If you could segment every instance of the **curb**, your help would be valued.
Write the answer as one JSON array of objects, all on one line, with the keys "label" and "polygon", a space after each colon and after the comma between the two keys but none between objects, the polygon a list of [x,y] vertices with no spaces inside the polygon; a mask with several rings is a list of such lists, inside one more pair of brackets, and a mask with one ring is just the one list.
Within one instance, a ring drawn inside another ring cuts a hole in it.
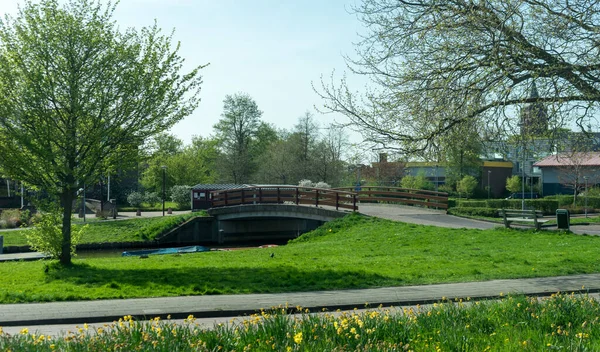
[{"label": "curb", "polygon": [[[150,320],[158,317],[162,320],[171,319],[184,319],[191,315],[197,318],[210,318],[239,317],[248,316],[259,313],[262,310],[277,309],[277,307],[266,307],[256,309],[203,310],[163,312],[151,315],[138,313],[130,314],[126,313],[117,315],[112,314],[82,317],[49,318],[0,321],[0,326],[30,326],[49,325],[95,323],[109,323],[122,319],[124,315],[131,315],[134,319],[139,321]],[[396,307],[435,304],[440,302],[471,301],[495,300],[512,296],[543,297],[548,297],[558,292],[539,291],[541,292],[517,293],[508,293],[503,296],[498,295],[462,296],[455,296],[441,297],[434,299],[411,299],[403,300],[371,302],[359,304],[349,303],[330,305],[324,305],[306,306],[300,307],[303,313],[307,310],[311,313],[316,313],[325,311],[350,310],[368,308],[376,309],[380,307]],[[600,288],[595,289],[582,289],[568,292],[575,294],[579,294],[600,293]],[[296,307],[287,307],[287,314],[300,313]]]}]

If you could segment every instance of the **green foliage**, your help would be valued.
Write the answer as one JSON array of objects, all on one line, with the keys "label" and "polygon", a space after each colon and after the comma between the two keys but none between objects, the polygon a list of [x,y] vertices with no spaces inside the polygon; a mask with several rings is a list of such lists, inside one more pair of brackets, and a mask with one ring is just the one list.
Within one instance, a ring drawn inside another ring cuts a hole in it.
[{"label": "green foliage", "polygon": [[448,214],[452,215],[463,216],[471,216],[492,217],[497,217],[498,213],[497,208],[479,207],[469,207],[460,205],[460,207],[450,208],[448,210]]},{"label": "green foliage", "polygon": [[176,203],[180,209],[190,208],[191,198],[191,186],[183,185],[176,185],[171,188],[169,194],[170,192],[170,197],[172,201]]},{"label": "green foliage", "polygon": [[473,200],[469,201],[464,200],[460,200],[456,203],[458,203],[458,207],[478,208],[487,207],[489,206],[485,200],[477,201]]},{"label": "green foliage", "polygon": [[416,189],[432,189],[432,185],[427,179],[424,175],[416,175],[418,176],[406,175],[408,176],[404,176],[401,180],[401,188]]},{"label": "green foliage", "polygon": [[472,176],[468,175],[462,178],[457,184],[457,192],[466,196],[466,198],[469,198],[477,186],[478,184],[477,180]]},{"label": "green foliage", "polygon": [[158,204],[162,201],[162,197],[156,192],[145,192],[143,196],[143,202],[148,203],[152,205],[154,205]]},{"label": "green foliage", "polygon": [[[523,203],[518,199],[511,199],[491,200],[472,201],[458,201],[458,208],[475,208],[504,209],[521,209]],[[542,211],[544,214],[548,215],[555,214],[556,209],[559,207],[557,200],[544,198],[542,199],[525,199],[525,205],[527,208],[531,208]]]},{"label": "green foliage", "polygon": [[222,118],[213,126],[219,143],[219,147],[222,153],[218,163],[222,176],[229,182],[237,184],[248,183],[253,173],[257,156],[253,152],[253,146],[257,139],[257,136],[261,122],[262,111],[259,109],[257,103],[247,94],[239,93],[232,95],[227,95],[223,102],[223,111]]},{"label": "green foliage", "polygon": [[[33,225],[33,228],[26,231],[25,235],[28,243],[33,250],[49,255],[55,259],[60,259],[63,250],[62,217],[62,209],[55,209],[57,210],[42,214]],[[73,226],[71,230],[70,255],[75,255],[76,246],[80,241],[88,225],[81,227]]]},{"label": "green foliage", "polygon": [[[573,195],[555,195],[553,196],[545,197],[545,199],[553,199],[557,201],[559,208],[569,208],[573,207]],[[600,197],[593,196],[589,195],[587,199],[588,208],[595,209],[600,209]],[[581,207],[585,206],[585,196],[578,196],[577,199],[576,206]]]},{"label": "green foliage", "polygon": [[[105,5],[99,0],[25,1],[16,16],[5,18],[0,24],[0,138],[0,163],[6,175],[43,190],[60,201],[64,208],[64,233],[69,234],[71,206],[79,184],[94,184],[104,172],[119,166],[119,159],[137,158],[137,148],[148,138],[166,130],[193,112],[199,102],[202,66],[194,65],[190,72],[182,72],[183,59],[178,53],[179,45],[173,45],[172,35],[163,35],[156,25],[138,30],[130,28],[123,32],[113,19],[116,4]],[[68,235],[65,237],[62,264],[70,264]]]},{"label": "green foliage", "polygon": [[4,209],[0,214],[0,220],[3,221],[3,227],[6,228],[17,228],[23,225],[23,224],[27,225],[27,223],[23,223],[21,217],[20,211],[17,209]]},{"label": "green foliage", "polygon": [[144,201],[144,197],[141,192],[133,191],[127,196],[127,200],[129,204],[133,207],[139,207],[142,203]]},{"label": "green foliage", "polygon": [[507,177],[506,184],[506,189],[511,193],[517,193],[522,191],[521,179],[522,178],[516,175],[515,175],[508,178]]}]

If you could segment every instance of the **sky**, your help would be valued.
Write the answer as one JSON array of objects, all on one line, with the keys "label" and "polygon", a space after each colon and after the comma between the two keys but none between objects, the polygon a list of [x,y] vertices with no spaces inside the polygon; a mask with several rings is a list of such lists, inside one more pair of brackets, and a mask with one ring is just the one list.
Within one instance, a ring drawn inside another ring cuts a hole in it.
[{"label": "sky", "polygon": [[[358,33],[365,32],[358,19],[350,11],[356,0],[121,0],[116,10],[114,19],[121,28],[150,26],[156,20],[159,27],[168,33],[175,28],[174,40],[181,43],[180,55],[185,59],[184,70],[188,71],[197,65],[210,64],[201,71],[203,81],[200,104],[193,114],[187,117],[172,128],[170,132],[189,144],[194,135],[208,137],[212,132],[212,126],[221,118],[224,96],[239,93],[248,93],[263,111],[262,120],[279,128],[291,129],[305,112],[311,111],[322,127],[334,121],[347,122],[344,116],[331,114],[323,115],[315,111],[314,106],[322,106],[323,102],[311,87],[320,85],[321,75],[328,81],[335,70],[335,77],[340,78],[347,70],[343,55],[353,55],[353,43],[359,40]],[[19,0],[0,0],[0,14],[16,14]]]}]

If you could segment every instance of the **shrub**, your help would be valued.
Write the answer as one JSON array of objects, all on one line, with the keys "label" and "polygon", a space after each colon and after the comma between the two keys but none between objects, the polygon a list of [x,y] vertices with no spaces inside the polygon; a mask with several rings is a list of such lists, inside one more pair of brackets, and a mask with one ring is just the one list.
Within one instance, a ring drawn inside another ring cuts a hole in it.
[{"label": "shrub", "polygon": [[458,207],[477,208],[482,208],[489,207],[486,201],[471,201],[462,200],[458,201]]},{"label": "shrub", "polygon": [[20,219],[22,224],[25,225],[30,225],[31,223],[32,216],[30,210],[26,209],[26,210],[20,212]]},{"label": "shrub", "polygon": [[494,217],[498,217],[497,209],[493,208],[477,207],[456,207],[448,209],[448,214],[460,216],[473,216]]},{"label": "shrub", "polygon": [[20,227],[22,223],[20,211],[17,209],[5,209],[7,210],[3,210],[0,216],[0,219],[3,220],[6,228],[15,228]]},{"label": "shrub", "polygon": [[[62,252],[62,211],[58,207],[53,210],[42,214],[34,224],[33,228],[26,232],[26,237],[29,244],[33,250],[49,255],[54,259],[58,259]],[[76,246],[80,241],[84,232],[88,225],[79,228],[76,226],[72,226],[71,231],[71,254],[75,256],[75,250]]]},{"label": "shrub", "polygon": [[140,192],[134,191],[127,196],[127,202],[133,207],[138,208],[144,200],[144,199],[143,195]]},{"label": "shrub", "polygon": [[186,208],[190,208],[191,196],[191,186],[183,185],[176,185],[171,188],[169,194],[170,192],[170,199],[177,204],[180,209]]},{"label": "shrub", "polygon": [[311,188],[314,187],[314,183],[312,181],[307,179],[300,180],[298,186],[301,187]]},{"label": "shrub", "polygon": [[469,198],[477,186],[478,184],[477,180],[472,176],[468,175],[462,178],[457,184],[457,192],[459,192],[459,194],[463,194],[466,195],[466,198]]},{"label": "shrub", "polygon": [[510,201],[505,199],[491,199],[486,201],[487,207],[492,208],[498,209],[502,209],[511,208]]},{"label": "shrub", "polygon": [[155,205],[162,202],[162,198],[158,193],[154,192],[145,192],[143,198],[143,202],[149,203],[151,205]]},{"label": "shrub", "polygon": [[330,185],[325,182],[321,181],[319,182],[317,182],[314,186],[315,188],[326,189],[330,189],[331,187]]}]

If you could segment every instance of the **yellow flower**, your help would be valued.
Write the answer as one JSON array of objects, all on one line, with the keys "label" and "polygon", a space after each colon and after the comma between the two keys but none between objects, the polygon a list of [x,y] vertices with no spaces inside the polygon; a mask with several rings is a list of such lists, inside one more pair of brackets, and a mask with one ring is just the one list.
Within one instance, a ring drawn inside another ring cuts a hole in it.
[{"label": "yellow flower", "polygon": [[292,350],[292,349],[289,345],[287,348],[287,352],[291,352]]},{"label": "yellow flower", "polygon": [[20,332],[21,334],[25,335],[29,333],[28,328],[23,328]]},{"label": "yellow flower", "polygon": [[85,324],[83,325],[85,330],[88,330],[88,326],[89,327],[87,323],[83,323]]},{"label": "yellow flower", "polygon": [[294,341],[296,344],[300,344],[302,343],[303,335],[302,337],[302,332],[299,332],[294,335]]}]

